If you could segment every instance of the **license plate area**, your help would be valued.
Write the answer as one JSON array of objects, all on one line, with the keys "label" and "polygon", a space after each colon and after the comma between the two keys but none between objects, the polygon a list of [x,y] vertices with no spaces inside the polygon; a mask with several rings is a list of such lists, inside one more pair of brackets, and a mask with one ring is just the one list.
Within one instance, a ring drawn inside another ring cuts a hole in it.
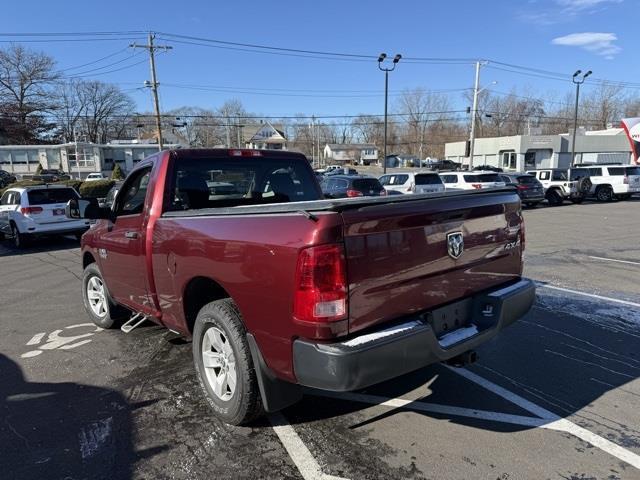
[{"label": "license plate area", "polygon": [[472,316],[473,298],[467,298],[436,309],[424,314],[424,319],[432,328],[437,338],[460,328],[469,326]]},{"label": "license plate area", "polygon": [[53,209],[53,215],[56,216],[65,215],[65,209],[60,208],[58,209]]}]

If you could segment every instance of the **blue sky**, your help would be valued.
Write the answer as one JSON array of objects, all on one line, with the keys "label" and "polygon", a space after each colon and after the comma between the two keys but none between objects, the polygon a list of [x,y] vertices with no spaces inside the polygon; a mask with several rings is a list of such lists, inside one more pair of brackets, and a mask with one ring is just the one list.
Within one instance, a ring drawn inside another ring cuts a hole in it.
[{"label": "blue sky", "polygon": [[[32,0],[28,2],[5,2],[2,8],[4,33],[73,32],[148,30],[237,42],[291,48],[373,55],[402,53],[404,57],[485,58],[549,71],[571,73],[577,69],[594,70],[593,77],[637,83],[638,87],[627,92],[640,95],[637,18],[640,6],[638,0],[420,1],[310,1],[298,0],[225,2],[209,1],[124,1],[96,2]],[[382,113],[384,76],[377,68],[376,61],[348,61],[276,55],[160,41],[175,47],[168,53],[160,55],[157,62],[163,110],[185,105],[215,108],[228,99],[239,98],[248,110],[266,115]],[[110,41],[72,42],[28,42],[31,47],[43,50],[57,59],[59,69],[67,69],[110,56],[99,63],[64,71],[68,75],[83,73],[89,77],[120,84],[137,100],[140,111],[152,109],[149,91],[138,88],[150,75],[143,51],[126,50],[129,40],[116,36]],[[473,64],[421,64],[402,61],[390,77],[391,105],[402,89],[419,87],[447,91],[456,106],[466,105],[459,90],[473,86]],[[491,63],[482,70],[482,84],[499,83],[491,88],[504,93],[516,87],[521,94],[543,97],[553,94],[558,98],[573,89],[570,83],[496,69],[502,67]],[[100,74],[138,62],[142,63],[107,74]],[[194,90],[186,85],[206,86],[205,90]],[[19,38],[3,36],[2,40]]]}]

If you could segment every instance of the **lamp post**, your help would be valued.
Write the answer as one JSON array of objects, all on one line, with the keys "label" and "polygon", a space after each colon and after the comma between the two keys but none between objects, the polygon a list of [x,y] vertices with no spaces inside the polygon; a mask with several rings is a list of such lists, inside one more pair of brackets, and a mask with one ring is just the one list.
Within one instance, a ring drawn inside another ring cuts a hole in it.
[{"label": "lamp post", "polygon": [[576,86],[576,95],[574,117],[574,126],[572,138],[572,149],[571,151],[572,155],[570,165],[572,167],[575,163],[575,144],[576,138],[577,124],[579,101],[579,97],[580,85],[584,83],[585,79],[592,74],[591,70],[581,75],[582,71],[578,70],[573,74],[572,79],[573,82]]},{"label": "lamp post", "polygon": [[381,53],[378,58],[378,66],[380,70],[385,72],[385,91],[384,114],[384,139],[383,162],[383,173],[386,174],[387,140],[388,106],[388,76],[389,72],[394,70],[396,66],[402,57],[401,54],[396,54],[393,59],[391,67],[383,67],[382,64],[387,57],[386,53]]}]

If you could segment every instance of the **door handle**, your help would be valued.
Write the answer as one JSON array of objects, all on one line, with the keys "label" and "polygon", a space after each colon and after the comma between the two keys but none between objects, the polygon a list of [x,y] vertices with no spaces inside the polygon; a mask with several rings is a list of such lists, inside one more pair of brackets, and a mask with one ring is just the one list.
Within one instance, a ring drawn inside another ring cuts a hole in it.
[{"label": "door handle", "polygon": [[137,239],[139,235],[138,234],[137,232],[133,231],[128,231],[123,235],[127,238],[132,239]]}]

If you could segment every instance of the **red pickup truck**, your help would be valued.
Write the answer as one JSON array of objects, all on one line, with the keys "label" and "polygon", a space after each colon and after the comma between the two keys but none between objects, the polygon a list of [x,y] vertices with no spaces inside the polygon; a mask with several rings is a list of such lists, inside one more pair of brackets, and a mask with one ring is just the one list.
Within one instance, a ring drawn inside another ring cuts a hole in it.
[{"label": "red pickup truck", "polygon": [[83,300],[88,314],[96,324],[107,329],[132,316],[122,328],[127,331],[140,320],[148,319],[192,339],[194,365],[203,391],[218,417],[231,424],[245,424],[264,412],[284,408],[301,398],[304,386],[334,391],[358,390],[442,360],[459,366],[474,360],[473,349],[525,314],[535,299],[535,284],[521,277],[525,234],[520,202],[516,190],[508,188],[467,192],[325,200],[308,160],[300,154],[278,151],[198,149],[161,152],[140,162],[124,182],[111,208],[99,207],[95,200],[71,200],[67,206],[68,217],[98,219],[82,238]]}]

